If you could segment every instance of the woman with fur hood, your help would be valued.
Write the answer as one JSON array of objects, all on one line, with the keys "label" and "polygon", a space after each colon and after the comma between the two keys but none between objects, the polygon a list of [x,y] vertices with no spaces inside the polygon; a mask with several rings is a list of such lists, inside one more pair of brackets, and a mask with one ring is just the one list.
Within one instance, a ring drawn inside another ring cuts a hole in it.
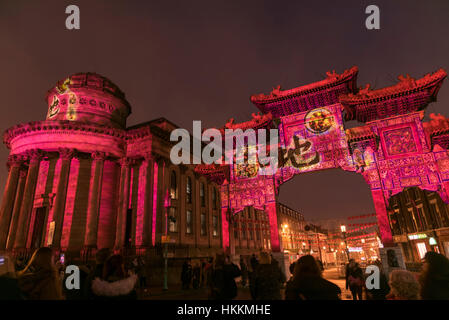
[{"label": "woman with fur hood", "polygon": [[125,271],[124,262],[122,255],[114,255],[108,258],[104,266],[103,275],[101,279],[97,277],[92,282],[92,291],[99,299],[114,300],[130,300],[137,299],[137,294],[135,288],[138,276],[134,274],[128,276]]}]

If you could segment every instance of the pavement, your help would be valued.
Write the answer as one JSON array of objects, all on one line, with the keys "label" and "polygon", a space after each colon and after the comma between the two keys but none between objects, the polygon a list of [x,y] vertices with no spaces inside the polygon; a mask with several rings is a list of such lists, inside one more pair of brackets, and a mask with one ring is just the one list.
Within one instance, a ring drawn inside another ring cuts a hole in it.
[{"label": "pavement", "polygon": [[326,269],[323,273],[323,277],[327,280],[339,286],[342,292],[341,297],[342,300],[352,300],[352,295],[350,291],[345,288],[346,284],[345,278],[341,276],[339,270],[335,267],[336,268],[332,268]]},{"label": "pavement", "polygon": [[[152,287],[145,290],[139,289],[138,292],[139,299],[148,300],[208,300],[208,288],[203,288],[195,289],[191,288],[186,290],[182,289],[181,285],[176,285],[174,286],[170,286],[167,291],[160,287]],[[323,273],[323,277],[339,286],[342,292],[341,299],[344,300],[352,300],[351,292],[345,288],[345,279],[339,274],[339,270],[336,268],[328,268]],[[251,300],[249,287],[242,287],[238,278],[237,280],[238,286],[238,294],[235,300]],[[282,288],[281,293],[283,297],[284,291]]]},{"label": "pavement", "polygon": [[[173,287],[169,287],[169,289],[164,291],[162,287],[153,287],[148,289],[147,291],[139,290],[138,294],[140,299],[147,300],[208,300],[208,289],[206,288],[192,289],[194,288],[186,289],[182,289],[181,286],[175,286]],[[248,287],[241,287],[239,284],[238,291],[238,296],[233,300],[251,300],[250,292]]]}]

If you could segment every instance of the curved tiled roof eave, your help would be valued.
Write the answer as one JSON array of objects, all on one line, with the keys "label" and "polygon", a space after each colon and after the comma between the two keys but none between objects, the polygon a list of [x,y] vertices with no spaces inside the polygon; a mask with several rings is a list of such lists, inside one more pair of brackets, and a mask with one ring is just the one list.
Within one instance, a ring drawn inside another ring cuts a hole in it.
[{"label": "curved tiled roof eave", "polygon": [[339,99],[342,104],[351,105],[351,106],[356,105],[369,104],[399,97],[427,90],[432,91],[432,98],[435,99],[438,90],[441,85],[443,80],[447,77],[447,73],[442,68],[431,74],[427,74],[421,78],[413,81],[413,86],[405,86],[404,81],[400,81],[394,85],[387,87],[374,90],[370,90],[366,91],[362,94],[360,90],[357,94],[351,94],[341,95]]},{"label": "curved tiled roof eave", "polygon": [[282,91],[280,95],[274,96],[270,93],[270,95],[265,95],[261,94],[257,95],[252,95],[250,98],[251,102],[257,105],[262,105],[282,100],[296,96],[308,94],[308,93],[322,91],[336,86],[342,83],[353,81],[354,85],[352,86],[355,87],[355,83],[358,72],[358,66],[354,66],[349,69],[345,70],[342,74],[338,75],[338,74],[319,81],[292,89]]}]

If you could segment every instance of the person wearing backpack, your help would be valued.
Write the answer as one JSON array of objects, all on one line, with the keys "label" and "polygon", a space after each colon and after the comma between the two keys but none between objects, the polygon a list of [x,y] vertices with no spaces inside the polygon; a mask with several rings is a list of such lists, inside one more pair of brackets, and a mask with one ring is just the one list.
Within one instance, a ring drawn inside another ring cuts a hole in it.
[{"label": "person wearing backpack", "polygon": [[356,263],[354,259],[350,259],[348,264],[346,268],[346,289],[349,288],[352,294],[353,300],[362,300],[362,295],[364,284],[364,279],[363,272],[358,263]]}]

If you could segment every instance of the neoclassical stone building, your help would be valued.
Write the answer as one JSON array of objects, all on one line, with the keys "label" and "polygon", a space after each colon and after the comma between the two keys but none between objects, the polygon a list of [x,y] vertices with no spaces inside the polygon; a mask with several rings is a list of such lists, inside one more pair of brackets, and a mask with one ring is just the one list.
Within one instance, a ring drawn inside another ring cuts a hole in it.
[{"label": "neoclassical stone building", "polygon": [[[122,91],[108,79],[93,73],[75,74],[60,82],[47,93],[48,112],[45,120],[16,125],[4,132],[4,142],[10,150],[8,162],[9,173],[0,209],[0,250],[12,251],[16,254],[28,254],[39,246],[50,246],[61,252],[68,252],[88,258],[98,249],[108,247],[120,251],[139,253],[150,251],[160,255],[161,242],[166,230],[170,236],[169,251],[176,257],[207,257],[222,248],[221,235],[220,194],[215,183],[188,166],[174,166],[169,159],[171,144],[169,137],[176,125],[163,118],[126,128],[126,120],[132,110]],[[173,199],[167,215],[175,218],[166,219],[165,197],[168,191]]]}]

